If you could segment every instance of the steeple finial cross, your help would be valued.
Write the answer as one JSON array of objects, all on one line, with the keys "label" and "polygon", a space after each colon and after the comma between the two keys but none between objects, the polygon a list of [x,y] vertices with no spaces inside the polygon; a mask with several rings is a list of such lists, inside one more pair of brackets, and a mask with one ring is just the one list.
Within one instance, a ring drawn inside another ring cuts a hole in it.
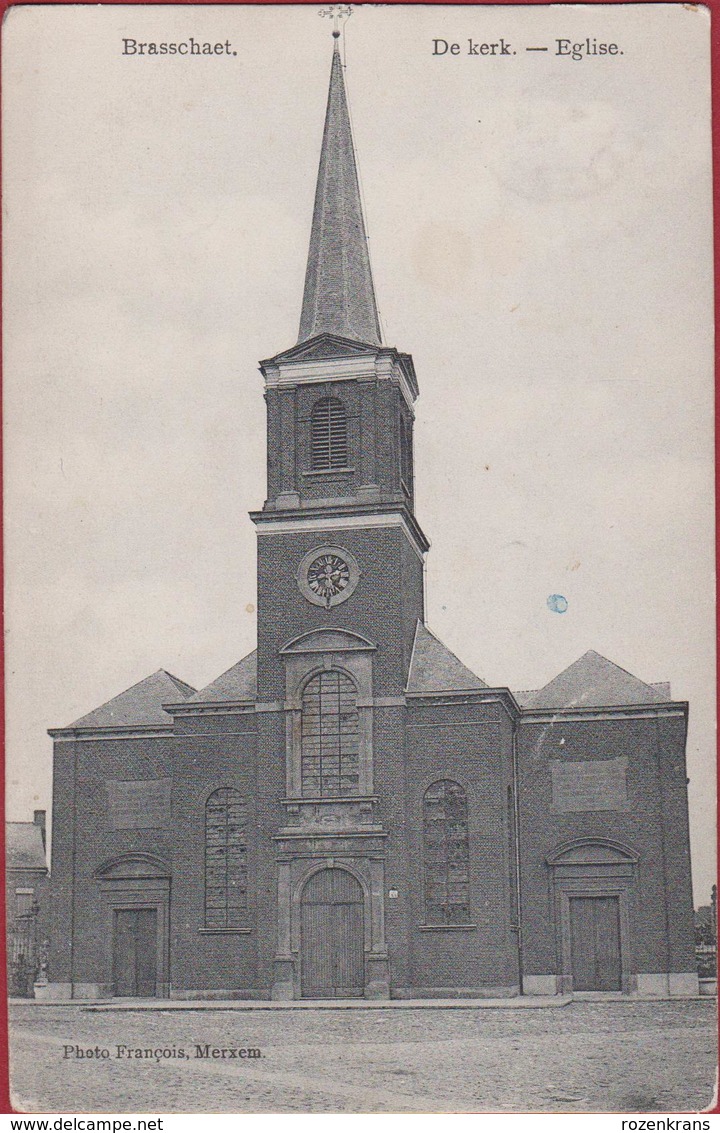
[{"label": "steeple finial cross", "polygon": [[327,8],[320,10],[318,14],[322,17],[332,17],[333,21],[333,37],[336,39],[340,37],[340,33],[339,26],[341,22],[347,20],[352,13],[352,9],[350,5],[336,4],[330,4]]}]

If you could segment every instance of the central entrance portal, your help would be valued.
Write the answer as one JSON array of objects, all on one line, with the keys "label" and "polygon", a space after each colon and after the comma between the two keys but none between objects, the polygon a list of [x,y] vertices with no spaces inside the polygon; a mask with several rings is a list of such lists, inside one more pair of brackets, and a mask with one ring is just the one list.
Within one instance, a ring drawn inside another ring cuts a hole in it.
[{"label": "central entrance portal", "polygon": [[364,995],[365,979],[364,944],[364,903],[362,887],[353,875],[340,868],[327,868],[313,875],[306,884],[302,893],[301,948],[301,980],[302,996],[306,998],[360,997]]}]

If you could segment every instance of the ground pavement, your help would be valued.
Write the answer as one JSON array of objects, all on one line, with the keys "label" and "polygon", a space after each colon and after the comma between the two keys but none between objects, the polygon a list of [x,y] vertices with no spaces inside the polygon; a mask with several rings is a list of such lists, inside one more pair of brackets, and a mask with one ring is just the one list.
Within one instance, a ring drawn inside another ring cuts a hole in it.
[{"label": "ground pavement", "polygon": [[[716,1003],[714,1000],[573,1002],[565,1006],[530,1010],[496,1009],[310,1010],[93,1011],[77,1006],[14,1004],[10,1012],[12,1093],[16,1108],[25,1112],[115,1113],[252,1112],[438,1112],[457,1111],[576,1112],[688,1112],[711,1104],[717,1049]],[[185,1051],[186,1057],[116,1057],[118,1044],[133,1050]],[[66,1056],[68,1048],[95,1049],[108,1051],[108,1058]],[[245,1056],[197,1056],[210,1050],[245,1050]]]}]

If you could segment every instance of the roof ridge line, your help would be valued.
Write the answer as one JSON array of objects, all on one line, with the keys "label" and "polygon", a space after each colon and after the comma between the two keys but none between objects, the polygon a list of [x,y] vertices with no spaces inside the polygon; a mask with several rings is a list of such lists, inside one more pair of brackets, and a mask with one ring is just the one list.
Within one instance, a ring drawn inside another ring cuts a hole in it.
[{"label": "roof ridge line", "polygon": [[158,672],[164,673],[175,685],[189,690],[191,694],[196,692],[197,689],[168,671],[162,667]]},{"label": "roof ridge line", "polygon": [[439,638],[435,632],[431,630],[426,622],[422,622],[418,618],[418,623],[422,625],[425,630],[449,653],[450,653],[461,666],[473,674],[476,678],[480,680],[488,687],[494,687],[488,685],[484,678],[478,677],[480,676],[468,667],[458,656],[454,651],[447,646],[443,640]]}]

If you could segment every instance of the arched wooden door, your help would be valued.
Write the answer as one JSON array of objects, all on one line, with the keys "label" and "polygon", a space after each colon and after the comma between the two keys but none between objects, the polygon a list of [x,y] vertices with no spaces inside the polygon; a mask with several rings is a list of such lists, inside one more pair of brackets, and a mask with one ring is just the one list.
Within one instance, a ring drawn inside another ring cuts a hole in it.
[{"label": "arched wooden door", "polygon": [[364,995],[365,974],[364,967],[364,912],[363,891],[358,881],[347,871],[337,868],[329,868],[314,874],[308,881],[303,890],[301,903],[301,974],[302,996],[308,998],[359,997]]}]

